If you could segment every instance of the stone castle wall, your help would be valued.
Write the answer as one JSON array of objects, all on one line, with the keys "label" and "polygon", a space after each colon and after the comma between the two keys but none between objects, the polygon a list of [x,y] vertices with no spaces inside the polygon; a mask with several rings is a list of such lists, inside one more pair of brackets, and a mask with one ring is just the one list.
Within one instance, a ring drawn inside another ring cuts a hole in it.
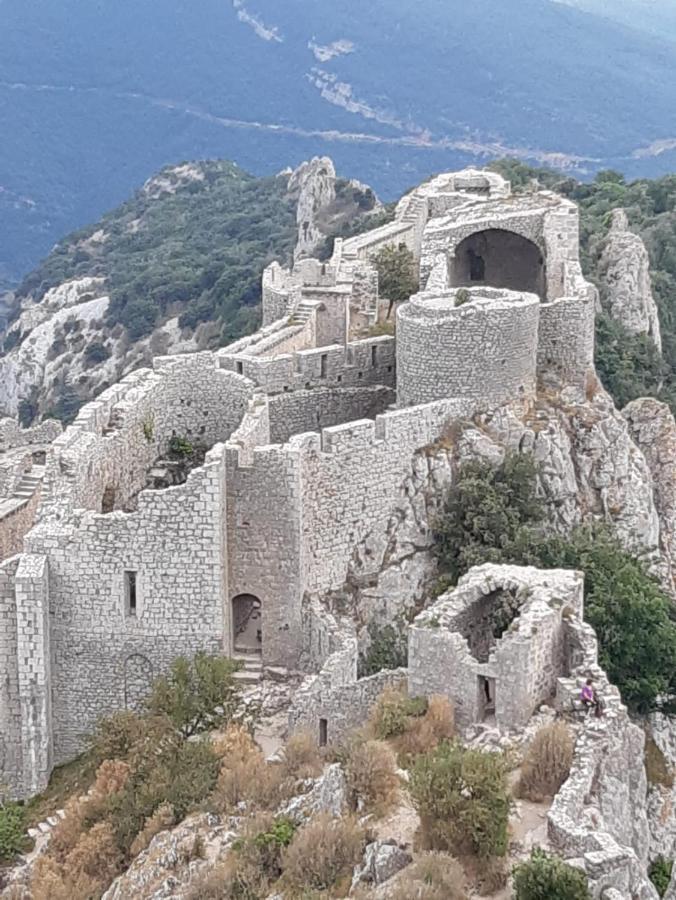
[{"label": "stone castle wall", "polygon": [[[223,446],[217,445],[207,456],[206,465],[190,473],[186,483],[166,490],[141,492],[136,511],[99,514],[90,511],[63,527],[48,520],[40,524],[25,541],[28,551],[48,551],[51,617],[52,673],[54,692],[53,725],[55,759],[60,763],[81,750],[82,739],[99,717],[116,709],[134,708],[149,687],[153,677],[165,670],[175,656],[203,651],[224,652],[224,640],[229,631],[229,614],[224,602],[226,540],[222,509],[225,471]],[[125,572],[135,572],[137,610],[133,617],[127,608]]]},{"label": "stone castle wall", "polygon": [[531,399],[535,394],[540,302],[535,295],[484,288],[471,289],[420,294],[397,310],[397,384],[399,405],[408,406],[430,402],[445,397],[467,398],[476,402],[478,407],[493,408],[510,401]]}]

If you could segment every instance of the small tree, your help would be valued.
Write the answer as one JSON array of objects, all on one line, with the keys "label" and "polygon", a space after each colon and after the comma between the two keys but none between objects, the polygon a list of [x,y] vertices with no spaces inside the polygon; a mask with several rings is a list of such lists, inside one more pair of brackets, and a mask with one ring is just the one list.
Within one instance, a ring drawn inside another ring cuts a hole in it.
[{"label": "small tree", "polygon": [[674,865],[673,861],[660,856],[655,859],[651,864],[649,868],[649,877],[658,893],[661,898],[665,896],[670,884]]},{"label": "small tree", "polygon": [[390,300],[386,318],[390,317],[394,304],[407,300],[419,289],[419,280],[416,268],[416,262],[413,253],[402,243],[397,246],[387,245],[372,256],[372,261],[377,270],[379,278],[379,295]]},{"label": "small tree", "polygon": [[11,802],[0,805],[0,864],[9,863],[22,851],[26,838],[24,827],[25,825],[23,808]]},{"label": "small tree", "polygon": [[460,744],[443,742],[434,750],[418,757],[412,767],[410,777],[410,791],[421,821],[424,836],[431,849],[452,852],[471,852],[480,857],[504,856],[507,848],[507,831],[510,800],[507,788],[505,763],[502,755],[463,748]]},{"label": "small tree", "polygon": [[191,661],[182,656],[175,660],[168,675],[155,680],[148,703],[151,714],[167,717],[185,738],[212,729],[221,727],[233,719],[238,709],[239,701],[239,686],[233,676],[239,667],[237,663],[228,658],[199,653]]},{"label": "small tree", "polygon": [[591,900],[591,895],[588,889],[586,874],[568,865],[558,858],[547,854],[535,848],[529,861],[514,868],[514,888],[516,900]]},{"label": "small tree", "polygon": [[463,465],[457,480],[448,493],[441,513],[434,524],[434,548],[442,571],[449,574],[454,581],[473,566],[486,562],[518,561],[513,557],[521,555],[521,546],[530,542],[532,530],[544,521],[544,505],[537,492],[537,465],[531,456],[514,452],[507,454],[503,462],[497,467],[482,461],[473,461]]}]

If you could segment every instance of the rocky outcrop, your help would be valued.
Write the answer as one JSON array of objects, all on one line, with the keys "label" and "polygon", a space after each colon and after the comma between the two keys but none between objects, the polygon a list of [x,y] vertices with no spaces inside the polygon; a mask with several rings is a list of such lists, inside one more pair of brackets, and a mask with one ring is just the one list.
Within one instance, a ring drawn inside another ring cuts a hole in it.
[{"label": "rocky outcrop", "polygon": [[650,858],[661,856],[667,860],[676,858],[676,719],[654,712],[650,717],[647,729],[647,740],[652,743],[650,750],[651,763],[649,767],[651,779],[648,798],[648,814],[650,830]]},{"label": "rocky outcrop", "polygon": [[661,335],[657,307],[652,293],[648,252],[641,238],[630,231],[627,216],[623,208],[613,211],[611,228],[601,256],[601,274],[604,288],[602,295],[610,315],[632,333],[650,335],[657,349],[661,352]]},{"label": "rocky outcrop", "polygon": [[672,413],[668,406],[652,398],[641,398],[627,405],[623,411],[624,416],[628,423],[632,438],[645,457],[652,476],[655,503],[660,523],[660,537],[661,547],[664,557],[670,560],[676,560],[676,422]]},{"label": "rocky outcrop", "polygon": [[189,817],[174,829],[162,832],[155,836],[147,849],[138,856],[124,874],[117,878],[103,896],[103,900],[127,900],[132,897],[138,900],[163,900],[188,896],[190,883],[213,865],[214,861],[224,854],[236,838],[236,832],[218,817],[208,814],[198,814]]},{"label": "rocky outcrop", "polygon": [[290,194],[298,196],[297,207],[298,237],[294,255],[295,260],[311,255],[326,236],[318,224],[317,217],[321,210],[329,206],[336,199],[336,174],[334,165],[331,159],[327,157],[316,158],[301,165],[290,175],[288,189]]},{"label": "rocky outcrop", "polygon": [[582,523],[594,520],[609,523],[624,546],[645,560],[667,588],[671,588],[672,524],[667,499],[671,485],[665,468],[660,515],[654,499],[652,466],[633,438],[633,425],[617,410],[608,394],[597,385],[585,396],[554,391],[541,392],[534,408],[522,416],[507,406],[465,424],[452,435],[415,455],[409,476],[401,486],[398,504],[392,515],[355,550],[347,581],[347,595],[358,621],[388,622],[423,603],[436,577],[436,565],[431,551],[433,521],[459,466],[476,458],[498,464],[508,450],[532,452],[541,467],[541,490],[546,502],[551,525],[562,534]]}]

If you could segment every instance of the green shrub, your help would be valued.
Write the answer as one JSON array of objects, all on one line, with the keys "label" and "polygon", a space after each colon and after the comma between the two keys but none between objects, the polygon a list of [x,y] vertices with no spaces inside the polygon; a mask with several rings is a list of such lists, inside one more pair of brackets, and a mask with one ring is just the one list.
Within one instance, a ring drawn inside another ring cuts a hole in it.
[{"label": "green shrub", "polygon": [[385,740],[405,733],[410,723],[410,718],[424,715],[427,708],[427,698],[410,698],[403,691],[392,688],[386,688],[379,697],[371,713],[369,720],[370,727],[373,734],[378,740]]},{"label": "green shrub", "polygon": [[649,877],[658,893],[661,899],[664,896],[670,884],[674,862],[673,860],[668,860],[660,856],[653,861],[649,868]]},{"label": "green shrub", "polygon": [[383,670],[400,668],[408,666],[408,645],[406,632],[391,625],[380,626],[375,623],[371,623],[368,628],[370,643],[367,651],[359,657],[359,677],[366,677],[377,673]]},{"label": "green shrub", "polygon": [[10,863],[23,850],[26,841],[24,815],[24,809],[16,803],[8,802],[0,805],[0,863]]},{"label": "green shrub", "polygon": [[188,439],[174,435],[169,442],[169,453],[176,458],[185,458],[194,455],[195,447]]},{"label": "green shrub", "polygon": [[231,721],[239,707],[239,685],[233,676],[239,665],[229,658],[199,653],[191,660],[181,656],[173,662],[169,674],[155,680],[148,703],[151,714],[167,717],[185,738],[207,730],[221,727]]},{"label": "green shrub", "polygon": [[549,855],[535,848],[529,861],[515,867],[513,875],[515,900],[591,900],[591,895],[588,889],[586,874],[564,863],[561,859]]},{"label": "green shrub", "polygon": [[433,525],[434,547],[441,572],[455,581],[473,566],[486,562],[507,562],[518,553],[528,531],[544,521],[544,506],[537,493],[537,466],[531,456],[514,452],[507,454],[503,463],[496,467],[485,461],[472,461],[463,465],[459,477],[448,493],[442,511]]},{"label": "green shrub", "polygon": [[510,802],[507,786],[505,761],[501,755],[463,748],[460,744],[444,742],[431,752],[417,756],[410,770],[410,792],[420,817],[423,835],[430,849],[458,853],[472,853],[480,857],[504,856],[507,848],[507,831]]}]

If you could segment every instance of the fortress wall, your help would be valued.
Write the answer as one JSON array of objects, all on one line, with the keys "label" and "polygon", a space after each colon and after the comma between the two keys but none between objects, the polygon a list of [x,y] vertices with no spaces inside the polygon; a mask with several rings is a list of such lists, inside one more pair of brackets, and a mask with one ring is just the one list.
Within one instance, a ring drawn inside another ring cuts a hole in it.
[{"label": "fortress wall", "polygon": [[148,469],[159,456],[167,451],[171,437],[175,435],[210,446],[228,438],[239,423],[255,386],[238,375],[217,368],[214,353],[201,353],[174,357],[160,357],[155,360],[155,371],[143,370],[133,373],[83,409],[75,421],[53,445],[53,452],[48,459],[43,493],[46,507],[56,506],[72,510],[78,508],[100,511],[104,493],[109,492],[117,509],[127,506],[145,485]]},{"label": "fortress wall", "polygon": [[539,302],[534,295],[511,294],[517,301],[488,301],[474,300],[458,307],[445,309],[436,313],[425,305],[426,296],[422,294],[418,309],[411,303],[405,304],[397,310],[397,388],[399,405],[408,406],[429,402],[446,397],[461,397],[473,401],[475,408],[493,408],[510,401],[523,400],[534,395],[538,336]]},{"label": "fortress wall", "polygon": [[540,312],[540,319],[537,361],[538,376],[550,370],[555,372],[567,382],[573,384],[584,384],[587,374],[594,370],[595,314],[595,290],[588,284],[586,292],[577,296],[561,298],[551,303],[542,305]]},{"label": "fortress wall", "polygon": [[12,796],[21,796],[23,792],[23,765],[21,735],[21,710],[18,679],[18,665],[17,622],[15,588],[15,576],[20,560],[19,556],[0,564],[0,759],[3,787],[7,788]]},{"label": "fortress wall", "polygon": [[52,719],[52,685],[50,617],[50,590],[47,556],[25,553],[21,556],[14,578],[16,609],[18,676],[17,680],[20,702],[22,761],[22,788],[24,796],[31,796],[46,788],[53,764]]},{"label": "fortress wall", "polygon": [[[315,347],[314,322],[311,317],[304,325],[287,325],[268,335],[245,351],[246,355],[256,357],[268,357],[281,354],[290,353],[309,347]],[[235,356],[235,354],[221,352],[217,355],[219,367],[224,368],[232,368],[229,366],[225,367],[221,365],[221,358]]]},{"label": "fortress wall", "polygon": [[238,371],[266,392],[271,394],[334,384],[349,387],[378,384],[379,385],[394,386],[395,347],[394,338],[386,336],[353,342],[347,345],[331,345],[273,357],[262,358],[247,356],[238,357],[220,354],[220,364],[225,370]]},{"label": "fortress wall", "polygon": [[316,324],[316,331],[315,340],[312,345],[307,343],[306,347],[319,347],[339,344],[344,345],[348,342],[349,316],[349,307],[352,294],[349,290],[340,287],[329,290],[324,289],[318,290],[308,289],[303,292],[303,301],[311,301],[319,304],[315,312]]},{"label": "fortress wall", "polygon": [[232,440],[226,450],[227,476],[227,532],[228,536],[227,603],[240,594],[254,594],[261,602],[264,665],[296,668],[303,649],[302,606],[303,598],[301,528],[302,517],[299,449],[293,442],[284,446],[262,446],[242,453]]},{"label": "fortress wall", "polygon": [[[53,660],[55,757],[60,763],[81,750],[83,734],[92,729],[97,718],[116,709],[133,708],[148,690],[153,677],[165,669],[177,655],[192,656],[196,651],[220,652],[229,626],[223,600],[225,593],[225,531],[222,513],[225,471],[223,445],[218,445],[209,452],[204,466],[191,472],[185,484],[159,491],[145,491],[138,497],[138,508],[134,513],[85,514],[74,524],[40,523],[26,539],[30,551],[49,553]],[[124,572],[136,572],[137,616],[129,614]]]},{"label": "fortress wall", "polygon": [[18,422],[11,418],[0,418],[0,452],[20,447],[25,447],[38,444],[48,444],[60,435],[62,431],[61,423],[52,419],[48,419],[30,428],[22,428]]},{"label": "fortress wall", "polygon": [[390,412],[371,420],[358,421],[322,430],[321,441],[317,434],[291,439],[302,443],[302,530],[305,591],[323,592],[343,587],[356,545],[391,515],[403,483],[412,471],[413,457],[416,451],[431,444],[440,437],[447,422],[467,415],[471,407],[465,402],[444,401],[434,404]]},{"label": "fortress wall", "polygon": [[331,387],[314,388],[308,391],[302,390],[274,395],[269,399],[270,419],[270,442],[275,443],[284,443],[294,434],[317,430],[358,419],[373,418],[382,413],[396,401],[396,392],[391,388],[380,386],[370,386],[347,388],[341,388]]},{"label": "fortress wall", "polygon": [[40,500],[40,492],[38,488],[29,499],[15,498],[10,498],[4,501],[0,500],[0,561],[22,551],[24,537],[33,526]]},{"label": "fortress wall", "polygon": [[559,204],[547,213],[544,223],[544,237],[547,267],[547,299],[553,300],[571,292],[572,285],[568,276],[571,266],[575,266],[579,269],[579,213],[577,205],[557,197]]},{"label": "fortress wall", "polygon": [[4,453],[0,452],[0,498],[5,497],[9,497],[14,491],[18,485],[24,473],[31,469],[33,461],[31,450],[16,449],[12,451]]},{"label": "fortress wall", "polygon": [[416,255],[420,247],[416,243],[416,230],[411,222],[395,221],[360,235],[345,240],[342,247],[343,257],[353,255],[362,260],[369,260],[372,255],[384,247],[391,245],[397,246],[403,243]]}]

